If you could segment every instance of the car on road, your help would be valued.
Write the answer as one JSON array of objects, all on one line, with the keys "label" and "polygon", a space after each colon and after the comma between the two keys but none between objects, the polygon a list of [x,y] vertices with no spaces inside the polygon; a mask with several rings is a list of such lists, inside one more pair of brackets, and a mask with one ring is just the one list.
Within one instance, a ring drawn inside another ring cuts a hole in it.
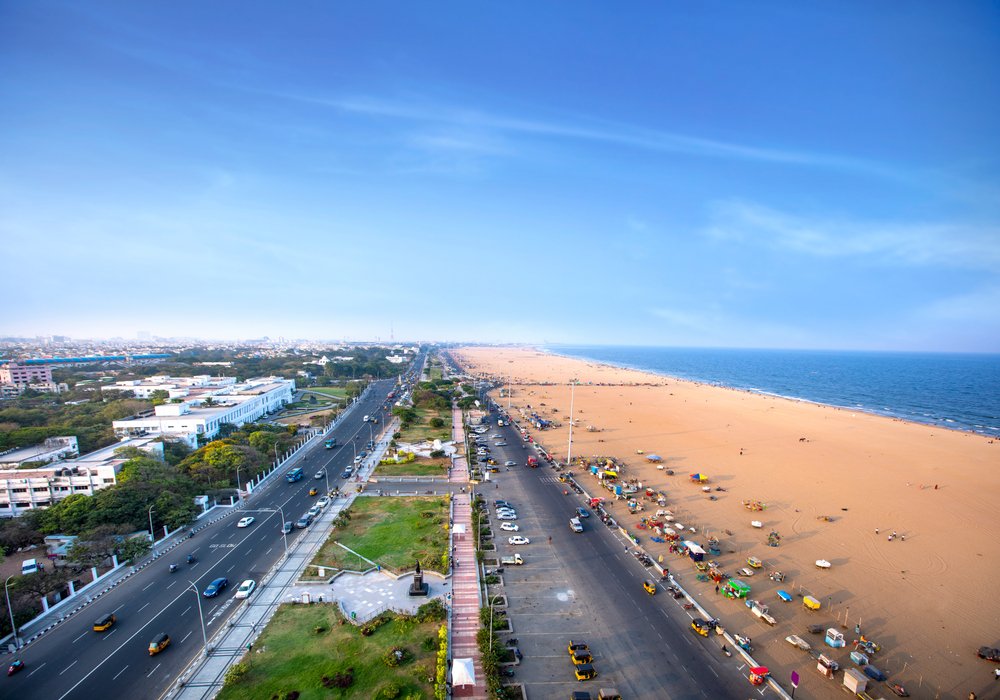
[{"label": "car on road", "polygon": [[218,596],[228,585],[228,579],[223,576],[212,581],[203,593],[204,596],[209,598]]},{"label": "car on road", "polygon": [[512,508],[512,504],[505,500],[500,499],[493,501],[494,507],[508,507]]},{"label": "car on road", "polygon": [[497,514],[497,518],[500,520],[517,520],[517,514],[510,512],[502,512]]},{"label": "car on road", "polygon": [[498,441],[494,443],[494,446],[501,447],[507,446],[507,442],[503,441]]},{"label": "car on road", "polygon": [[589,518],[590,514],[586,509],[582,507],[577,507],[576,511],[579,516],[580,517],[585,518]]},{"label": "car on road", "polygon": [[239,599],[245,599],[255,590],[256,584],[254,580],[248,579],[243,581],[235,593],[234,598]]},{"label": "car on road", "polygon": [[504,522],[500,524],[500,530],[515,532],[519,531],[519,526],[516,524],[508,522]]},{"label": "car on road", "polygon": [[317,502],[317,506],[322,509],[329,505],[330,498],[325,496],[320,498]]},{"label": "car on road", "polygon": [[311,497],[318,495],[318,489],[314,487],[309,490],[308,495]]},{"label": "car on road", "polygon": [[301,529],[307,528],[311,523],[313,519],[312,516],[307,513],[295,522],[295,527]]},{"label": "car on road", "polygon": [[282,534],[287,534],[292,532],[294,525],[291,521],[287,521],[283,523],[281,530]]},{"label": "car on road", "polygon": [[317,505],[315,505],[309,509],[308,514],[314,518],[318,516],[322,509]]},{"label": "car on road", "polygon": [[315,476],[314,474],[314,479],[319,480],[324,478],[325,474],[325,469],[321,469],[320,471],[316,472]]},{"label": "car on road", "polygon": [[516,462],[512,460],[507,460],[503,465],[507,467],[516,466]]},{"label": "car on road", "polygon": [[149,656],[153,656],[159,653],[168,647],[171,641],[169,636],[165,633],[160,633],[151,640],[148,647],[148,652]]},{"label": "car on road", "polygon": [[244,528],[248,527],[255,522],[255,518],[251,516],[247,516],[239,520],[237,524],[237,528]]},{"label": "car on road", "polygon": [[359,454],[353,459],[354,464],[358,464],[363,461],[363,456]]},{"label": "car on road", "polygon": [[349,479],[352,474],[352,470],[350,469],[346,469],[341,473],[341,478],[347,479],[348,477]]},{"label": "car on road", "polygon": [[97,632],[104,632],[116,623],[116,617],[112,612],[111,614],[107,614],[97,619],[93,625],[93,630]]},{"label": "car on road", "polygon": [[492,439],[502,439],[503,436],[499,434],[493,434],[489,437]]},{"label": "car on road", "polygon": [[649,580],[645,580],[642,585],[644,590],[651,595],[655,595],[657,590],[655,582]]},{"label": "car on road", "polygon": [[530,544],[530,540],[524,536],[517,535],[511,536],[508,540],[509,545],[525,545]]}]

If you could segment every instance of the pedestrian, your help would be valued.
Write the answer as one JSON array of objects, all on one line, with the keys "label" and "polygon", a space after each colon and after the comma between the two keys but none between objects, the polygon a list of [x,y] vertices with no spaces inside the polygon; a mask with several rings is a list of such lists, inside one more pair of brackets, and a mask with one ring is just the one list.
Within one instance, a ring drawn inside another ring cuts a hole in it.
[{"label": "pedestrian", "polygon": [[720,590],[720,589],[719,585],[716,585],[715,588],[715,593],[718,594]]},{"label": "pedestrian", "polygon": [[1000,680],[1000,668],[996,668],[994,672],[995,680]]},{"label": "pedestrian", "polygon": [[879,533],[879,528],[875,528],[875,534],[878,535]]},{"label": "pedestrian", "polygon": [[905,535],[901,535],[900,537],[901,541],[905,541],[906,537]]}]

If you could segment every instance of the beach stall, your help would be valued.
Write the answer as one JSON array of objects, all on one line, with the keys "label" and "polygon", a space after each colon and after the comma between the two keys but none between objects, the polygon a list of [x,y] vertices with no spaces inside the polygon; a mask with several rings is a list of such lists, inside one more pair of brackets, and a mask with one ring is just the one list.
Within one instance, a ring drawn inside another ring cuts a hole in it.
[{"label": "beach stall", "polygon": [[694,473],[690,475],[691,482],[702,484],[708,482],[709,478],[707,475],[700,473]]},{"label": "beach stall", "polygon": [[685,540],[682,544],[687,548],[689,557],[695,562],[702,562],[706,553],[705,550],[693,541]]},{"label": "beach stall", "polygon": [[647,462],[655,463],[662,462],[662,457],[657,454],[651,454],[646,456]]},{"label": "beach stall", "polygon": [[854,668],[845,670],[843,685],[851,692],[855,694],[866,692],[869,679],[861,672]]},{"label": "beach stall", "polygon": [[826,630],[825,643],[832,648],[843,648],[846,644],[845,636],[834,628],[829,628]]},{"label": "beach stall", "polygon": [[792,597],[789,593],[784,590],[777,590],[777,596],[784,602],[792,602]]},{"label": "beach stall", "polygon": [[810,610],[815,611],[820,610],[821,604],[819,600],[812,596],[806,595],[803,599],[803,603],[804,607]]},{"label": "beach stall", "polygon": [[742,580],[733,578],[728,580],[725,585],[720,591],[725,597],[733,599],[742,599],[747,597],[751,591],[751,587]]}]

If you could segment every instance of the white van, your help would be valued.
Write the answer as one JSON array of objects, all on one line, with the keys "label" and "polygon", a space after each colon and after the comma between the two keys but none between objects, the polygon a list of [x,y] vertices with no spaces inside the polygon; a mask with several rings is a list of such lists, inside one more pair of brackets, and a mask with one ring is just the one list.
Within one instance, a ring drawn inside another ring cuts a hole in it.
[{"label": "white van", "polygon": [[42,570],[43,566],[38,563],[35,559],[27,559],[22,562],[21,575],[24,576],[36,573]]},{"label": "white van", "polygon": [[370,417],[369,415],[365,415],[363,418],[363,422],[369,422]]}]

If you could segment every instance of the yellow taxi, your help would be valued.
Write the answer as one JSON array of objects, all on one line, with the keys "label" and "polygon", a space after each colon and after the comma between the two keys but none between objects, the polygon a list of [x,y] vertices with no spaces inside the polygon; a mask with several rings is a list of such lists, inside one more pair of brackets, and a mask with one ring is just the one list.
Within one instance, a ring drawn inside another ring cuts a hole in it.
[{"label": "yellow taxi", "polygon": [[652,580],[647,580],[642,583],[644,589],[648,594],[652,595],[656,595],[656,585]]}]

